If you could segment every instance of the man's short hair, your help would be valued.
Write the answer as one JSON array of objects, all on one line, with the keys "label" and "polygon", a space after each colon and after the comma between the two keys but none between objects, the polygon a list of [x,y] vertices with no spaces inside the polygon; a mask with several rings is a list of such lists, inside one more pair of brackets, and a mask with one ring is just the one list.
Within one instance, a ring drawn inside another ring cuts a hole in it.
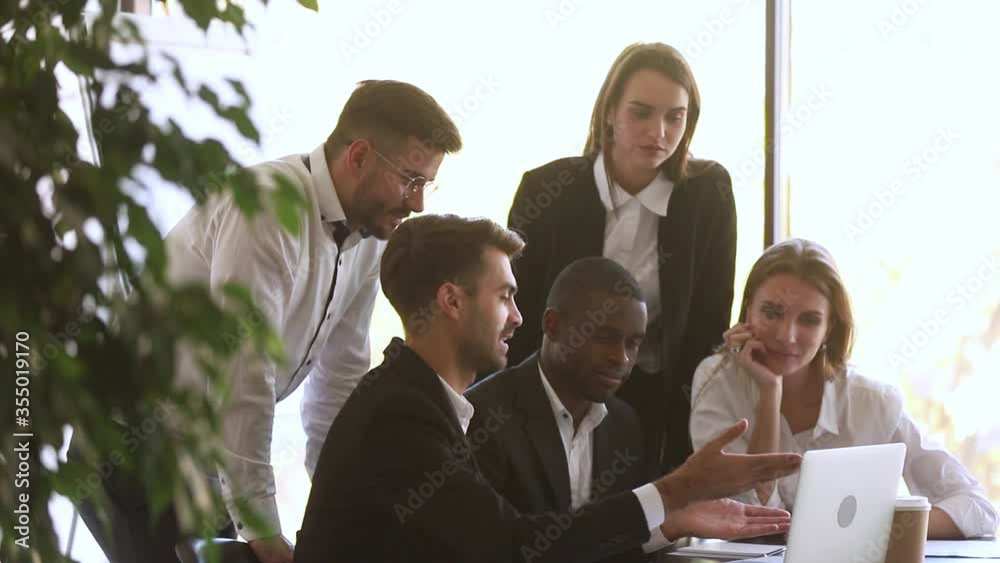
[{"label": "man's short hair", "polygon": [[[367,80],[359,83],[342,110],[337,124],[325,142],[325,152],[330,158],[358,138],[371,139],[382,154],[395,154],[402,150],[409,137],[417,138],[426,154],[440,152],[452,154],[462,148],[462,139],[455,124],[444,109],[428,94],[416,86],[403,82],[388,80]],[[405,159],[412,160],[410,155],[402,155]]]},{"label": "man's short hair", "polygon": [[381,262],[380,278],[384,293],[403,321],[404,327],[411,325],[415,317],[431,313],[435,306],[437,291],[443,283],[450,282],[463,287],[471,293],[475,293],[477,279],[483,268],[483,251],[491,245],[514,259],[521,251],[525,244],[519,235],[486,218],[465,218],[450,214],[442,215],[429,214],[407,220],[398,227],[387,244]]},{"label": "man's short hair", "polygon": [[632,298],[642,302],[646,302],[637,279],[615,261],[601,257],[587,257],[576,260],[565,267],[557,276],[547,297],[546,307],[566,313],[583,302],[585,297],[594,292],[600,292]]}]

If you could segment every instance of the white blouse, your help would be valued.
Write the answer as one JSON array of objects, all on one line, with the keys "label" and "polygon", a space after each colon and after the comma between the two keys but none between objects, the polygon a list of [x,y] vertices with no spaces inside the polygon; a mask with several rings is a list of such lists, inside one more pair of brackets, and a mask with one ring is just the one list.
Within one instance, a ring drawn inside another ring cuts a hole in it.
[{"label": "white blouse", "polygon": [[[954,456],[922,435],[913,420],[903,410],[902,396],[898,389],[860,375],[854,366],[847,366],[846,373],[826,382],[818,419],[814,428],[793,435],[786,419],[781,418],[779,442],[781,451],[801,454],[809,450],[904,442],[907,448],[902,477],[912,494],[926,496],[932,504],[947,513],[967,538],[994,534],[998,526],[998,515],[981,486]],[[726,449],[731,453],[746,453],[755,427],[755,410],[760,394],[750,375],[729,358],[720,368],[724,355],[717,354],[703,360],[696,370],[693,380],[690,431],[694,449],[699,449],[742,418],[749,419],[749,429]],[[767,503],[761,503],[752,489],[734,497],[742,502],[793,510],[798,479],[797,473],[779,480]]]},{"label": "white blouse", "polygon": [[[593,170],[600,200],[606,211],[603,256],[616,262],[633,275],[640,285],[647,305],[648,326],[661,327],[660,269],[665,257],[660,254],[658,238],[659,219],[666,217],[674,185],[663,173],[658,174],[647,186],[634,196],[628,193],[619,184],[610,185],[604,165],[604,156],[603,152],[596,157]],[[660,369],[661,338],[657,328],[649,333],[641,345],[637,365],[648,373],[657,373]]]}]

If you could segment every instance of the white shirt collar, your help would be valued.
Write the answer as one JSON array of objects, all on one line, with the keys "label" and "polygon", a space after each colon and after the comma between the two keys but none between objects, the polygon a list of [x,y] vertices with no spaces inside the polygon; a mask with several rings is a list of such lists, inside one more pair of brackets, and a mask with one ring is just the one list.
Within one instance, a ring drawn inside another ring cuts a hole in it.
[{"label": "white shirt collar", "polygon": [[324,145],[320,144],[317,148],[312,151],[308,157],[310,162],[310,173],[313,181],[322,222],[346,221],[346,214],[338,196],[330,174],[324,150]]},{"label": "white shirt collar", "polygon": [[463,433],[464,435],[467,431],[474,414],[474,405],[463,396],[459,394],[442,378],[438,375],[449,401],[453,407],[458,418]]},{"label": "white shirt collar", "polygon": [[[616,183],[614,187],[618,208],[633,199],[638,200],[641,205],[653,213],[661,217],[666,217],[670,198],[674,185],[661,171],[652,181],[635,196],[628,193]],[[604,155],[601,151],[595,160],[594,169],[594,175],[601,202],[607,211],[613,211],[611,192],[604,164]]]},{"label": "white shirt collar", "polygon": [[[551,405],[554,414],[557,420],[561,417],[567,417],[572,418],[572,414],[568,410],[555,392],[551,386],[539,360],[538,365],[540,375],[543,387]],[[606,405],[602,403],[591,403],[591,406],[580,425],[580,429],[584,428],[588,419],[593,419],[590,429],[596,428],[601,423],[608,413]]]}]

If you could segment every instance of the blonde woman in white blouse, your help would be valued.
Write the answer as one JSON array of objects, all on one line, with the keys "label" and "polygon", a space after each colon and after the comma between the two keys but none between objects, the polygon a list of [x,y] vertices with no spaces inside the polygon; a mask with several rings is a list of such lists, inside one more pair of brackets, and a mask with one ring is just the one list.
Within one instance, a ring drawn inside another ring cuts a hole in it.
[{"label": "blonde woman in white blouse", "polygon": [[[913,420],[904,411],[899,390],[861,375],[848,361],[853,341],[854,322],[848,297],[830,254],[821,246],[808,240],[792,239],[770,247],[753,266],[746,285],[740,315],[741,322],[724,333],[724,350],[704,360],[694,372],[690,429],[695,451],[743,417],[750,421],[749,430],[729,447],[732,453],[804,452],[808,450],[900,442],[907,446],[903,477],[912,494],[927,496],[933,505],[928,532],[929,539],[971,538],[996,533],[999,517],[979,484],[954,456],[922,436]],[[758,486],[736,498],[744,502],[793,510],[799,476],[795,475]]]}]

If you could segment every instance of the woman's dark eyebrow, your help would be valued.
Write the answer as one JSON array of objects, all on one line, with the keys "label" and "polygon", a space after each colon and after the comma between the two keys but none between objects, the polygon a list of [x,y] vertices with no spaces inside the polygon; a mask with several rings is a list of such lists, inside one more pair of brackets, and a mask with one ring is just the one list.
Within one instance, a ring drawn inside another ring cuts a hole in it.
[{"label": "woman's dark eyebrow", "polygon": [[[653,109],[653,106],[644,102],[637,100],[630,100],[629,104],[639,107],[643,109]],[[686,106],[677,106],[670,109],[669,112],[686,112],[689,108]]]}]

